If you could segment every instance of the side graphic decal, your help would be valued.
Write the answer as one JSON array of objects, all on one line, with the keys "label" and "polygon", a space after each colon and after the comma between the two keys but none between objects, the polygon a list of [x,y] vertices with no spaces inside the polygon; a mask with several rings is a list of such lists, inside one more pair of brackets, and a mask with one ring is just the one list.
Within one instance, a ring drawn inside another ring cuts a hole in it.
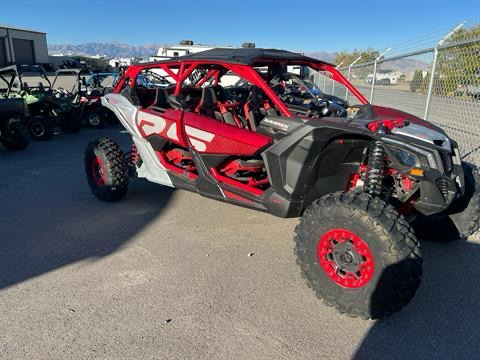
[{"label": "side graphic decal", "polygon": [[[142,111],[138,111],[137,125],[144,138],[155,134],[172,140],[179,141],[177,134],[177,129],[176,122],[171,122],[157,115]],[[206,131],[188,126],[186,126],[185,130],[192,145],[197,151],[202,152],[207,149],[207,143],[211,143],[215,136],[215,135]]]}]

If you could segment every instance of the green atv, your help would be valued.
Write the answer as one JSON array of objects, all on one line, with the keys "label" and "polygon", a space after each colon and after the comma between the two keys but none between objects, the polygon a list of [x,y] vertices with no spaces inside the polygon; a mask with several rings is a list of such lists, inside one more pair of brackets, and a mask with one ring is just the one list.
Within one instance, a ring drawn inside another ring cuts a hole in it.
[{"label": "green atv", "polygon": [[[49,80],[44,69],[40,65],[18,67],[14,65],[0,69],[0,78],[6,86],[4,90],[0,90],[0,96],[11,99],[20,98],[25,100],[29,113],[28,122],[27,124],[31,137],[36,140],[46,141],[52,138],[55,126],[60,127],[64,133],[76,133],[80,131],[81,127],[81,123],[76,106],[74,106],[74,94],[66,91],[62,88],[55,89],[54,85],[58,77],[57,75],[53,85]],[[31,80],[32,76],[39,83],[33,87]],[[29,74],[30,85],[26,80],[25,72]]]}]

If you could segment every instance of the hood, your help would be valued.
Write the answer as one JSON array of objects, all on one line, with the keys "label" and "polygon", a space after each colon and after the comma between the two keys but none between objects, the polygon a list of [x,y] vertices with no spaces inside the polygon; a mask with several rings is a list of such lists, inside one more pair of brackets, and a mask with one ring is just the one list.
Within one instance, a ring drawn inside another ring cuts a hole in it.
[{"label": "hood", "polygon": [[395,109],[373,105],[359,106],[360,110],[354,120],[361,120],[370,122],[368,127],[370,128],[371,123],[386,121],[392,128],[390,129],[393,134],[409,137],[443,148],[444,150],[451,151],[452,147],[450,138],[441,128],[411,114]]},{"label": "hood", "polygon": [[[357,115],[359,117],[371,120],[384,120],[391,119],[393,120],[398,119],[407,120],[418,125],[434,130],[438,132],[444,133],[442,129],[436,126],[431,123],[413,115],[396,109],[374,105],[364,105]],[[365,113],[361,110],[365,109]],[[362,114],[359,113],[362,112]],[[365,117],[362,116],[365,115]]]}]

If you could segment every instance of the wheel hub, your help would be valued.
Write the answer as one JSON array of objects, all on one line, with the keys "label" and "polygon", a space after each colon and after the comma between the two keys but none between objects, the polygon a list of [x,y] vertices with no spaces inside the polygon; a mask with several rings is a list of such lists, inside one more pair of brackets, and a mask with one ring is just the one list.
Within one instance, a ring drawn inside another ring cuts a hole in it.
[{"label": "wheel hub", "polygon": [[339,242],[334,245],[332,254],[334,262],[336,263],[341,270],[352,272],[357,272],[359,268],[360,263],[362,262],[362,258],[360,254],[356,250],[351,242],[347,241],[348,242]]},{"label": "wheel hub", "polygon": [[364,286],[371,280],[374,270],[373,257],[367,244],[356,234],[346,229],[334,229],[323,234],[318,243],[317,250],[317,254],[322,268],[326,273],[330,279],[338,285],[348,288],[358,288]]},{"label": "wheel hub", "polygon": [[96,114],[91,114],[88,119],[89,119],[89,123],[93,126],[98,126],[100,123],[100,119],[98,115]]},{"label": "wheel hub", "polygon": [[43,135],[45,131],[43,126],[41,124],[35,123],[34,123],[31,128],[32,131],[35,136],[41,136]]},{"label": "wheel hub", "polygon": [[106,173],[103,162],[98,156],[95,156],[93,160],[92,161],[92,176],[97,186],[102,186],[106,184]]}]

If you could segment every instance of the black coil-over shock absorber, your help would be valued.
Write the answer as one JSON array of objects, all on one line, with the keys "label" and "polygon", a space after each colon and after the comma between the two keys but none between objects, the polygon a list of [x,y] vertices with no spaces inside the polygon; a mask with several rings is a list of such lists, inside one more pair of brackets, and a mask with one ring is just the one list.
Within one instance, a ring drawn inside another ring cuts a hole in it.
[{"label": "black coil-over shock absorber", "polygon": [[382,186],[384,175],[384,159],[385,153],[381,141],[375,141],[372,145],[370,151],[364,188],[366,192],[372,195],[377,196],[381,194],[382,190]]}]

